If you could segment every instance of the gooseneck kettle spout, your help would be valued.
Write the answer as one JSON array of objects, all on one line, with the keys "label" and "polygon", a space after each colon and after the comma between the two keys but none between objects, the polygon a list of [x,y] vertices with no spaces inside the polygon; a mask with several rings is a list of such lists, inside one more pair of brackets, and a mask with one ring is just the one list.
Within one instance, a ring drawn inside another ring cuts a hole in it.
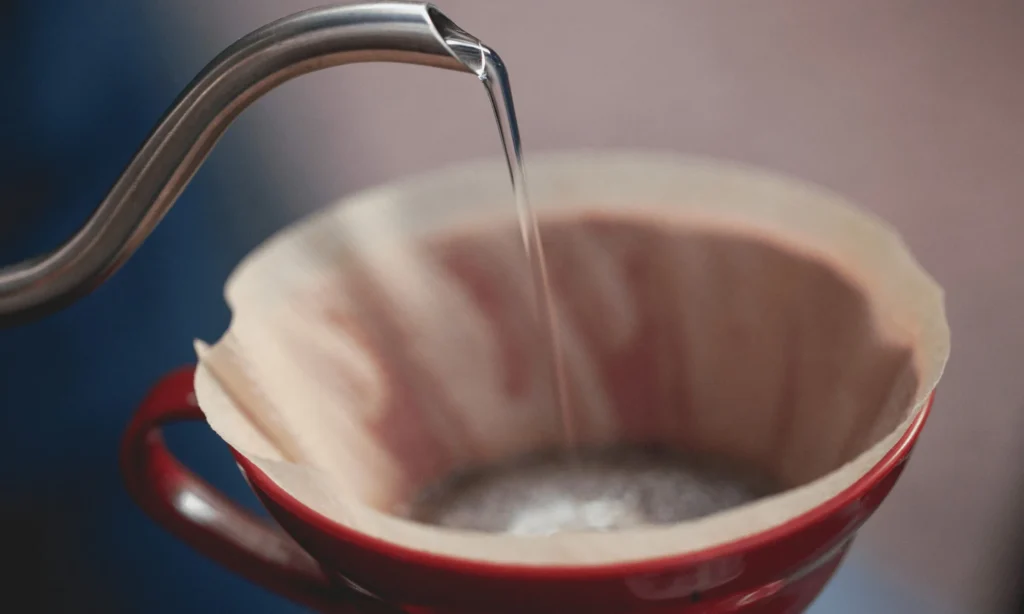
[{"label": "gooseneck kettle spout", "polygon": [[67,305],[95,288],[116,271],[134,252],[166,214],[230,123],[251,103],[293,77],[330,67],[359,62],[392,62],[430,66],[479,74],[485,47],[429,4],[385,2],[357,5],[327,7],[302,12],[270,24],[243,37],[216,57],[185,89],[152,132],[103,201],[77,233],[52,252],[21,263],[0,268],[0,326],[16,324],[43,316]]}]

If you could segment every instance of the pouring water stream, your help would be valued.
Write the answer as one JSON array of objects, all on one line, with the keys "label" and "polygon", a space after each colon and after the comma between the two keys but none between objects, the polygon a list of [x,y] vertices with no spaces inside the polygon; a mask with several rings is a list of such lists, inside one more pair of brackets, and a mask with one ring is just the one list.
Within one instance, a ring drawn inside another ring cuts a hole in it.
[{"label": "pouring water stream", "polygon": [[455,54],[482,82],[491,102],[509,172],[523,245],[531,273],[537,320],[543,336],[546,353],[550,360],[554,399],[559,413],[564,450],[571,454],[577,447],[576,425],[568,393],[568,376],[562,348],[557,310],[552,293],[538,220],[529,200],[520,133],[507,68],[496,52],[455,27],[449,29],[451,36],[444,40]]}]

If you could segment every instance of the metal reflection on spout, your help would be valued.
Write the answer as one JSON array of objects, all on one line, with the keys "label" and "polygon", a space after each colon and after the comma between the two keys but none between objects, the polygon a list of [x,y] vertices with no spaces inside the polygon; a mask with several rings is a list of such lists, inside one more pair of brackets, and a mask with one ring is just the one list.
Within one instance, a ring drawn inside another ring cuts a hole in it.
[{"label": "metal reflection on spout", "polygon": [[287,81],[304,74],[343,64],[367,62],[389,62],[422,65],[480,74],[485,47],[431,5],[396,2],[384,2],[359,5],[327,7],[301,12],[270,24],[243,37],[216,57],[184,90],[151,133],[103,201],[77,233],[52,252],[21,263],[0,268],[0,326],[13,325],[39,318],[70,304],[108,279],[134,252],[166,214],[231,122],[255,100]]}]

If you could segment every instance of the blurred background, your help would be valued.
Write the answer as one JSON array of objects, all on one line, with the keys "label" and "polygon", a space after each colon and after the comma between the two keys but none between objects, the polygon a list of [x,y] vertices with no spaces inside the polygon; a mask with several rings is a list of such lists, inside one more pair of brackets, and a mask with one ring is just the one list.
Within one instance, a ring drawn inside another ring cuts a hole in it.
[{"label": "blurred background", "polygon": [[[946,288],[955,349],[931,419],[909,469],[890,498],[863,531],[849,560],[811,614],[893,613],[963,614],[1024,612],[1024,500],[1024,384],[1017,362],[1024,354],[1024,242],[1024,171],[1024,4],[1010,0],[778,0],[761,3],[666,0],[444,0],[439,6],[454,20],[501,52],[511,71],[527,156],[533,151],[589,146],[652,147],[735,159],[776,169],[830,187],[875,211],[898,227],[922,262]],[[399,66],[363,64],[306,76],[269,94],[236,122],[165,221],[126,267],[94,294],[47,320],[0,333],[0,507],[6,558],[17,563],[2,579],[4,596],[22,612],[298,612],[302,610],[214,566],[165,533],[134,507],[120,484],[116,460],[119,435],[149,386],[167,370],[193,360],[192,339],[215,340],[228,324],[221,284],[242,255],[285,223],[352,191],[406,174],[501,151],[488,104],[478,83],[464,75]],[[0,191],[0,262],[7,263],[55,246],[85,219],[175,96],[204,64],[232,40],[273,19],[316,4],[298,0],[164,0],[142,3],[112,1],[2,0],[0,4]],[[185,426],[171,431],[171,446],[198,472],[239,500],[255,505],[223,444],[203,426]]]}]

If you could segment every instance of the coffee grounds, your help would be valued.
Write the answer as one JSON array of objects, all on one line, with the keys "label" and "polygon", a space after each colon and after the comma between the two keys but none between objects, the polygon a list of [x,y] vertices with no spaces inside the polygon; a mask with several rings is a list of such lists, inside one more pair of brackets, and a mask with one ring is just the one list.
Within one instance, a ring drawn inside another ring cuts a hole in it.
[{"label": "coffee grounds", "polygon": [[426,490],[409,508],[407,516],[419,522],[455,529],[534,536],[566,532],[622,530],[647,525],[666,525],[694,519],[750,502],[773,492],[766,482],[712,463],[699,462],[667,450],[646,447],[609,449],[578,452],[571,456],[561,453],[531,455],[508,463],[459,473]]}]

